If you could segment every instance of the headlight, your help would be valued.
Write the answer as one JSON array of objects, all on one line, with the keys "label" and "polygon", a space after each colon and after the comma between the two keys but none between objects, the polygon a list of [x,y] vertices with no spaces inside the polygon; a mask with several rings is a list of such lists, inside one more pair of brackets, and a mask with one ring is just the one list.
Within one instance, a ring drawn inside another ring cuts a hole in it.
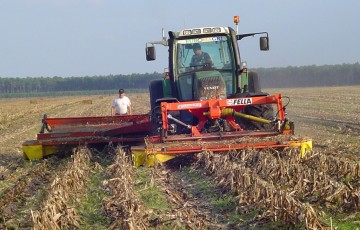
[{"label": "headlight", "polygon": [[183,33],[183,35],[191,35],[191,30],[184,30]]},{"label": "headlight", "polygon": [[203,33],[211,33],[212,29],[211,31],[211,28],[204,28],[203,31]]},{"label": "headlight", "polygon": [[217,27],[216,28],[212,28],[212,33],[220,33],[221,32],[221,28]]},{"label": "headlight", "polygon": [[193,34],[201,34],[201,29],[194,29],[190,32]]}]

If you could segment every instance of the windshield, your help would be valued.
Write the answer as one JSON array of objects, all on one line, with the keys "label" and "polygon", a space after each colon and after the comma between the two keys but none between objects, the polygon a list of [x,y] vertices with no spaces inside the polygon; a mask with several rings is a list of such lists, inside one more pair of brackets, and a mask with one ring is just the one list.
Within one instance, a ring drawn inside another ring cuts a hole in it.
[{"label": "windshield", "polygon": [[223,85],[225,94],[227,96],[231,95],[234,91],[235,86],[233,81],[234,77],[233,63],[231,49],[231,43],[226,36],[216,36],[214,37],[208,37],[185,39],[176,41],[175,63],[174,64],[176,72],[178,76],[178,87],[181,100],[185,101],[190,100],[199,100],[201,96],[196,96],[200,90],[200,85],[205,85],[205,80],[207,85],[205,88],[210,89],[218,87]]},{"label": "windshield", "polygon": [[183,74],[181,73],[192,71],[206,67],[217,69],[231,69],[232,65],[228,42],[226,36],[218,36],[214,37],[206,37],[193,39],[179,40],[177,42],[177,58],[178,62],[177,64],[178,74]]}]

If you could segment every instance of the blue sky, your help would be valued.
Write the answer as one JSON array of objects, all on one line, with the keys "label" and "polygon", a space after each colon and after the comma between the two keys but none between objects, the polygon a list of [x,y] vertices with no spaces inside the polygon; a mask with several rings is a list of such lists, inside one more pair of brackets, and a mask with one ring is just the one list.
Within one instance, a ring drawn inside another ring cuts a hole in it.
[{"label": "blue sky", "polygon": [[354,63],[360,61],[360,48],[359,44],[360,34],[360,1],[356,0],[272,0],[254,0],[250,1],[230,0],[215,1],[195,0],[175,1],[171,0],[133,0],[129,1],[115,0],[0,0],[0,77],[16,77],[89,76],[100,75],[162,72],[167,65],[167,48],[157,46],[157,61],[145,62],[145,42],[160,40],[162,28],[175,31],[185,28],[209,26],[234,26],[232,21],[233,15],[240,15],[239,33],[267,31],[270,37],[270,52],[259,52],[258,38],[248,38],[240,43],[242,60],[247,61],[249,68],[266,67],[276,67]]}]

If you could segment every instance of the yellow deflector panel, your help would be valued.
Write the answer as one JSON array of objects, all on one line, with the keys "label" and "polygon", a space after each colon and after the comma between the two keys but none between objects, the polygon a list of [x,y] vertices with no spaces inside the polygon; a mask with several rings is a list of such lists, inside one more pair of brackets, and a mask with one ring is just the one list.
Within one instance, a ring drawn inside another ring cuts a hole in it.
[{"label": "yellow deflector panel", "polygon": [[40,144],[38,145],[23,145],[23,153],[25,158],[30,160],[39,159],[40,159],[46,156],[53,154],[57,152],[57,148],[54,146],[43,146]]},{"label": "yellow deflector panel", "polygon": [[159,163],[165,162],[174,158],[175,158],[175,156],[167,154],[155,154],[157,153],[152,151],[150,152],[144,148],[143,149],[139,148],[135,148],[137,149],[131,149],[131,152],[133,157],[133,161],[135,166],[138,167],[142,165],[151,166],[153,166],[155,162],[161,162]]}]

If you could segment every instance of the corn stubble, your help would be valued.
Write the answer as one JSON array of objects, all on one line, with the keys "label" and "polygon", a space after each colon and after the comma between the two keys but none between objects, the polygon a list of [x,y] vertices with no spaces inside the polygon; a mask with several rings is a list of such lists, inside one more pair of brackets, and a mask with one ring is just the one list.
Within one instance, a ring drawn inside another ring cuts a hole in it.
[{"label": "corn stubble", "polygon": [[34,226],[33,230],[48,229],[72,229],[80,227],[79,216],[75,209],[70,203],[73,198],[84,189],[90,170],[89,161],[90,163],[90,150],[86,148],[80,148],[75,150],[74,154],[64,170],[58,172],[51,184],[48,192],[39,210],[31,212]]},{"label": "corn stubble", "polygon": [[[105,188],[109,195],[103,199],[103,204],[106,215],[109,216],[113,223],[107,229],[128,229],[132,230],[139,229],[169,229],[170,227],[176,229],[205,229],[211,227],[218,230],[219,225],[214,224],[206,213],[199,211],[196,204],[191,201],[184,196],[175,185],[171,178],[171,172],[160,165],[156,165],[152,170],[151,176],[151,180],[148,186],[160,186],[168,201],[171,205],[170,209],[159,211],[146,208],[135,189],[134,182],[136,178],[136,169],[132,166],[131,159],[125,151],[121,149],[116,149],[114,163],[107,168],[110,179],[104,182]],[[149,218],[153,213],[157,213],[156,217]]]},{"label": "corn stubble", "polygon": [[136,174],[131,162],[131,158],[126,153],[123,149],[119,148],[115,150],[115,158],[114,163],[107,168],[108,174],[112,178],[104,182],[104,184],[109,195],[103,199],[103,205],[107,216],[109,216],[112,222],[108,229],[125,229],[134,230],[149,229],[148,224],[147,215],[143,204],[140,200],[137,193],[135,192],[134,181]]},{"label": "corn stubble", "polygon": [[[329,209],[333,211],[350,212],[356,212],[360,211],[359,161],[352,161],[322,152],[309,155],[304,159],[299,159],[299,154],[297,150],[290,149],[280,152],[273,150],[253,151],[231,152],[219,155],[206,152],[200,153],[197,167],[204,168],[215,177],[217,182],[225,189],[235,194],[238,204],[238,213],[243,214],[256,210],[264,210],[260,215],[255,217],[257,224],[261,224],[262,219],[264,223],[270,219],[281,223],[286,226],[299,226],[309,229],[326,229],[330,227],[320,219],[323,209]],[[250,224],[251,221],[243,224],[244,225]]]},{"label": "corn stubble", "polygon": [[152,172],[154,183],[155,185],[159,185],[167,196],[167,199],[172,208],[157,218],[157,224],[161,226],[162,223],[172,223],[172,226],[176,229],[223,229],[224,227],[215,220],[210,214],[210,210],[203,210],[199,209],[198,204],[193,200],[182,186],[178,184],[171,171],[165,167],[158,164],[153,168]]},{"label": "corn stubble", "polygon": [[[299,151],[294,149],[286,149],[280,152],[272,149],[258,151],[254,150],[234,151],[221,154],[214,154],[210,152],[203,152],[197,155],[198,160],[194,166],[206,170],[225,191],[233,194],[237,204],[237,211],[240,216],[255,211],[260,213],[251,220],[231,225],[239,228],[265,225],[273,221],[287,227],[292,227],[296,226],[307,229],[327,229],[331,227],[323,221],[323,213],[329,211],[347,213],[355,213],[360,211],[360,165],[358,157],[345,157],[337,151],[321,151],[306,155],[303,159],[299,159]],[[103,200],[104,215],[108,216],[112,222],[107,229],[138,229],[165,228],[169,226],[181,229],[217,229],[225,227],[224,223],[220,224],[211,214],[211,210],[200,210],[197,203],[190,199],[185,190],[177,185],[171,172],[161,165],[156,165],[152,170],[152,178],[150,186],[160,186],[172,207],[162,212],[154,219],[149,217],[154,212],[146,208],[135,189],[136,170],[132,165],[130,155],[120,148],[113,151],[115,156],[113,164],[108,167],[106,171],[111,179],[104,181],[104,187],[108,194]],[[59,171],[52,183],[44,201],[39,210],[31,212],[35,229],[74,229],[81,228],[80,218],[76,211],[69,202],[76,193],[82,191],[91,169],[89,165],[90,160],[90,149],[80,148],[75,151],[65,170]]]}]

